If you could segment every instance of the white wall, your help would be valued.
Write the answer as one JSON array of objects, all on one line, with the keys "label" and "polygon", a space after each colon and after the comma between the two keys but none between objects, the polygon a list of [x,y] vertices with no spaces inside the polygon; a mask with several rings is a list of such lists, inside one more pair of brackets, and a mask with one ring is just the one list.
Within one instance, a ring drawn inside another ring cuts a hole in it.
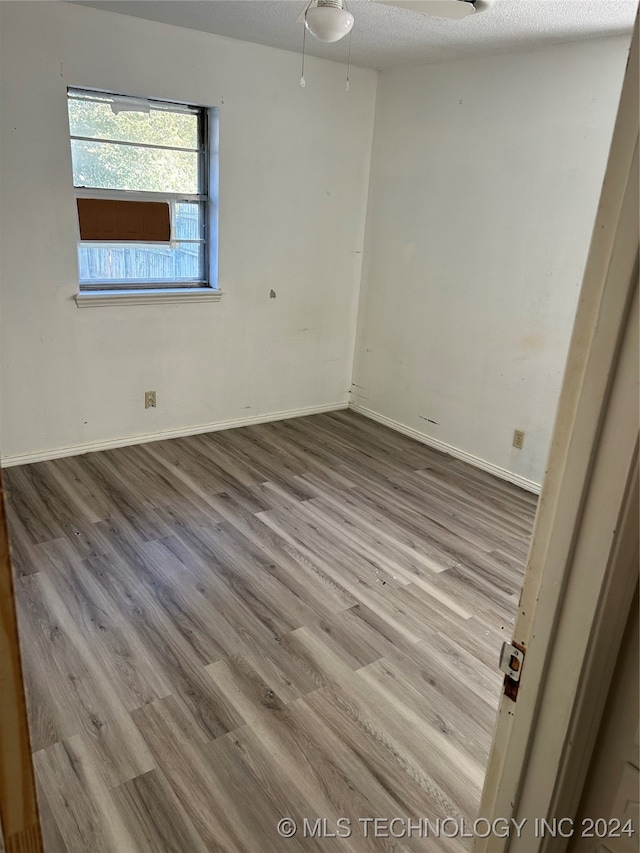
[{"label": "white wall", "polygon": [[[627,37],[561,45],[536,52],[477,58],[384,73],[379,76],[362,288],[351,402],[433,441],[442,443],[514,477],[536,482],[542,480],[566,354],[603,176],[629,44]],[[526,431],[523,451],[511,447],[514,428]]]},{"label": "white wall", "polygon": [[[541,481],[574,311],[607,154],[628,45],[625,37],[576,43],[530,53],[476,58],[380,74],[376,101],[376,72],[353,69],[350,94],[344,93],[344,65],[308,58],[306,90],[299,89],[299,58],[296,54],[62,3],[0,2],[0,311],[0,453],[7,462],[140,437],[344,404],[353,373],[350,403],[524,480]],[[66,111],[68,84],[221,106],[220,279],[223,302],[78,309],[74,203]],[[522,452],[510,446],[514,427],[527,431]],[[158,392],[158,409],[143,410],[143,392]],[[360,273],[363,277],[355,361],[352,366]],[[369,185],[374,112],[375,140]]]},{"label": "white wall", "polygon": [[[352,69],[350,94],[346,95],[344,65],[308,58],[306,90],[299,89],[299,57],[295,54],[57,2],[1,2],[0,192],[2,199],[0,274],[2,313],[0,348],[1,451],[4,458],[117,440],[232,420],[346,403],[351,376],[375,102],[376,72]],[[220,288],[226,292],[221,303],[175,304],[78,309],[73,298],[78,288],[75,239],[76,227],[66,107],[66,86],[82,86],[221,107]],[[157,390],[158,410],[143,410],[144,390]]]}]

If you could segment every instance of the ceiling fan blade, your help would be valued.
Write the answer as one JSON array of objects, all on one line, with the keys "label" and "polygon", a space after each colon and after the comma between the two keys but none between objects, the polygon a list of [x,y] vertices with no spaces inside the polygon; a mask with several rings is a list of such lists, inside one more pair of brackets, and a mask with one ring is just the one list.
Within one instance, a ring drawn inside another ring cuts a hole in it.
[{"label": "ceiling fan blade", "polygon": [[[473,14],[476,10],[473,3],[462,0],[372,0],[381,5],[387,5],[410,10],[423,15],[452,19],[461,19]],[[297,18],[295,23],[304,23],[306,10],[309,4],[305,4],[304,8]],[[488,3],[479,0],[485,8]]]},{"label": "ceiling fan blade", "polygon": [[424,15],[453,19],[462,19],[474,13],[475,9],[472,3],[461,0],[374,0],[383,5],[388,5],[408,9]]}]

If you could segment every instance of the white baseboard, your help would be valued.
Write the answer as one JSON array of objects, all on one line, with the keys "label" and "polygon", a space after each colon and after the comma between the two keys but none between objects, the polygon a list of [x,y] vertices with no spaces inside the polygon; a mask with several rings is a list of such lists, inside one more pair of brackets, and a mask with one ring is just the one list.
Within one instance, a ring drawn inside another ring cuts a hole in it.
[{"label": "white baseboard", "polygon": [[537,483],[455,447],[442,442],[401,423],[360,405],[341,402],[327,405],[302,408],[261,415],[214,422],[190,427],[131,436],[125,438],[109,440],[27,453],[18,455],[0,457],[0,467],[4,468],[92,452],[186,436],[299,417],[350,408],[366,417],[414,439],[426,445],[473,465],[498,477],[521,487],[532,493],[539,494],[541,486]]},{"label": "white baseboard", "polygon": [[343,402],[320,406],[315,406],[267,414],[251,417],[247,417],[152,433],[135,435],[122,438],[33,452],[17,455],[0,457],[0,467],[4,468],[92,452],[186,436],[223,430],[263,423],[346,409],[348,404]]},{"label": "white baseboard", "polygon": [[368,418],[410,437],[426,445],[470,464],[535,494],[539,494],[542,486],[537,483],[455,447],[433,438],[421,432],[358,404],[350,403],[349,408]]}]

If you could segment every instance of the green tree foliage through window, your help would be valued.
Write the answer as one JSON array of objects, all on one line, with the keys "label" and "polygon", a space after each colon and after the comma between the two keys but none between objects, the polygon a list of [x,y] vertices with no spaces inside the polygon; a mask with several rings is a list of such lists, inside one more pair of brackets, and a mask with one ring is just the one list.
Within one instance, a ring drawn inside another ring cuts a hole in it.
[{"label": "green tree foliage through window", "polygon": [[[198,194],[198,113],[192,112],[180,113],[161,108],[146,107],[147,111],[134,111],[130,108],[114,112],[112,104],[118,109],[118,100],[76,97],[69,97],[69,116],[71,136],[84,139],[72,139],[74,185],[78,187],[94,187],[135,191],[184,193]],[[137,147],[135,143],[154,146],[164,146],[160,148]],[[114,143],[123,142],[135,144],[119,145]],[[172,150],[168,146],[188,150]]]}]

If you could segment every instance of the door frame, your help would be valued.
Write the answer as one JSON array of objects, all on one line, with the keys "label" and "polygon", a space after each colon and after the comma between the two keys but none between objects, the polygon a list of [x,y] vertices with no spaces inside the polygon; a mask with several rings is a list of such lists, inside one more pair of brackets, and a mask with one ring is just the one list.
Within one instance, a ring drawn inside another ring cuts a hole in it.
[{"label": "door frame", "polygon": [[0,472],[0,831],[4,838],[6,853],[42,853],[43,848],[32,759],[15,604],[13,580],[1,471]]}]

